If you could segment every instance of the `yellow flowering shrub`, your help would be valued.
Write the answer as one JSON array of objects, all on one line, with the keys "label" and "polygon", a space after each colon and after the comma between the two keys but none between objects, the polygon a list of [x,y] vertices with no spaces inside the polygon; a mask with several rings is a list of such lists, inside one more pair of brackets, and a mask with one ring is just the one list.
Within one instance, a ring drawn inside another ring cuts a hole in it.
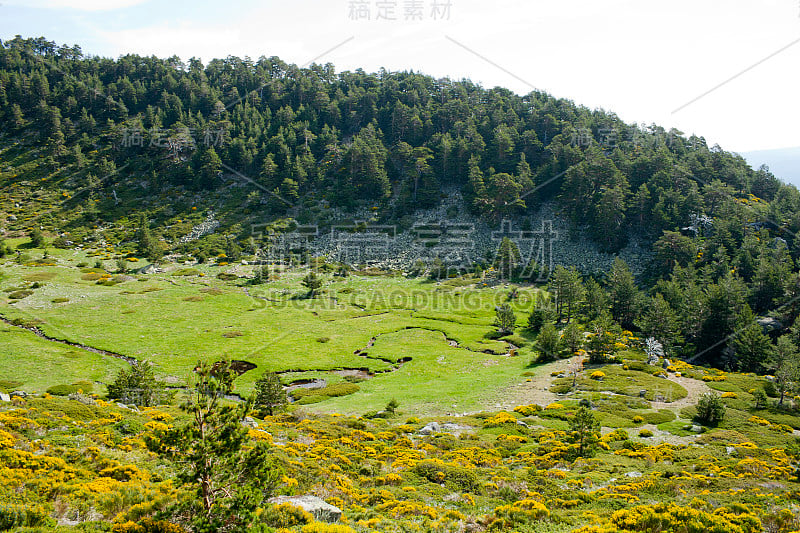
[{"label": "yellow flowering shrub", "polygon": [[494,416],[486,419],[483,426],[488,428],[501,426],[505,424],[516,424],[517,420],[513,415],[504,411],[501,411]]},{"label": "yellow flowering shrub", "polygon": [[6,448],[10,448],[14,446],[16,440],[13,435],[5,431],[0,430],[0,449]]},{"label": "yellow flowering shrub", "polygon": [[537,404],[530,404],[528,405],[520,405],[514,408],[513,411],[523,415],[524,416],[532,416],[543,409]]},{"label": "yellow flowering shrub", "polygon": [[357,533],[350,527],[345,525],[335,524],[330,524],[319,522],[314,522],[301,527],[301,533]]},{"label": "yellow flowering shrub", "polygon": [[598,370],[591,373],[590,378],[591,379],[597,380],[601,380],[606,377],[605,373],[599,370]]}]

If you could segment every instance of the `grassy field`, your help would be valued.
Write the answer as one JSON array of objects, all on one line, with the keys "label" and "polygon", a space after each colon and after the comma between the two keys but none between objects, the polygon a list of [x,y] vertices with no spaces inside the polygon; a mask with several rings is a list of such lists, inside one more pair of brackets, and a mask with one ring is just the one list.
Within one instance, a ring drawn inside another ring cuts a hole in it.
[{"label": "grassy field", "polygon": [[[48,259],[56,265],[23,266],[9,261],[3,267],[1,313],[9,320],[33,321],[47,335],[155,363],[159,374],[174,384],[184,383],[197,360],[244,359],[259,367],[241,377],[239,387],[247,393],[263,370],[292,371],[292,380],[327,374],[329,380],[341,379],[328,372],[337,369],[364,369],[375,374],[355,396],[315,404],[314,410],[354,412],[381,408],[391,397],[399,397],[408,406],[430,413],[482,409],[482,401],[520,380],[534,353],[529,347],[520,347],[517,357],[509,357],[510,344],[492,338],[495,306],[507,301],[507,287],[479,289],[454,283],[383,276],[328,277],[323,291],[315,298],[306,298],[300,282],[306,271],[301,268],[280,273],[278,279],[262,285],[251,285],[243,278],[224,281],[216,277],[223,272],[244,277],[251,267],[198,265],[185,270],[172,265],[166,272],[147,275],[131,273],[109,286],[98,284],[100,273],[75,266],[80,262],[95,264],[86,253],[56,250]],[[512,303],[522,326],[538,290],[524,288]],[[68,382],[73,374],[59,370],[58,364],[35,386]],[[8,366],[30,357],[10,350],[3,356]],[[18,290],[29,290],[32,294],[18,299]]]}]

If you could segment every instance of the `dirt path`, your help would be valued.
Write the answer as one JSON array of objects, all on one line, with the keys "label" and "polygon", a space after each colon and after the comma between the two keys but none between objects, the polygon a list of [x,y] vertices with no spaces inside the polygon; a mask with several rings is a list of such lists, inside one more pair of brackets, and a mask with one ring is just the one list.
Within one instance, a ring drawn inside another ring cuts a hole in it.
[{"label": "dirt path", "polygon": [[573,365],[577,365],[582,356],[575,356],[568,359],[564,359],[538,366],[533,371],[535,375],[529,377],[530,381],[525,381],[503,391],[502,397],[497,398],[496,403],[490,404],[492,408],[508,410],[520,405],[535,404],[545,406],[565,397],[562,395],[555,394],[549,390],[554,378],[551,373],[558,371],[566,374]]},{"label": "dirt path", "polygon": [[677,415],[679,415],[679,410],[696,404],[700,397],[711,390],[705,382],[681,376],[680,378],[670,374],[668,379],[686,389],[688,394],[685,398],[670,402],[650,402],[653,409],[666,409],[675,410]]},{"label": "dirt path", "polygon": [[[530,381],[526,381],[510,387],[502,392],[502,397],[498,397],[494,403],[489,403],[488,407],[507,410],[519,405],[536,404],[544,406],[562,399],[566,396],[554,393],[549,390],[555,379],[551,374],[557,371],[568,374],[570,369],[579,362],[581,356],[574,357],[545,364],[534,369],[535,375],[529,377]],[[670,375],[668,379],[686,389],[687,397],[674,401],[650,402],[652,410],[667,409],[675,411],[678,416],[681,409],[695,405],[701,396],[711,390],[705,382],[685,377],[677,377]]]}]

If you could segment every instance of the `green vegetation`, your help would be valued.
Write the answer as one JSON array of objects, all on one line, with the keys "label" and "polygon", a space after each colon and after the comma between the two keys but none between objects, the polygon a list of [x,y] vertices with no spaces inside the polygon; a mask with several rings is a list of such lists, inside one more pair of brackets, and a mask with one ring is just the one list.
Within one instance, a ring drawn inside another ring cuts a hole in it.
[{"label": "green vegetation", "polygon": [[[697,137],[625,124],[615,116],[536,92],[525,95],[412,73],[335,72],[331,65],[300,68],[272,58],[201,61],[123,56],[115,60],[84,56],[79,48],[19,37],[0,43],[0,209],[6,216],[0,248],[0,347],[0,528],[21,531],[201,532],[304,533],[499,531],[716,531],[749,533],[797,531],[800,407],[800,274],[800,192]],[[415,229],[417,210],[437,208],[444,199],[448,222],[464,215],[504,237],[463,262],[435,256],[411,265],[344,264],[292,239],[311,227],[320,235],[341,226],[364,238],[373,229],[396,228],[404,239]],[[568,218],[572,237],[589,236],[596,251],[619,252],[635,236],[634,262],[617,257],[605,273],[528,258],[507,229],[530,235],[535,212],[544,206]],[[268,496],[317,494],[344,511],[341,525],[327,525],[297,507],[267,503]],[[601,131],[624,139],[608,150]],[[214,142],[191,139],[201,131]]]}]

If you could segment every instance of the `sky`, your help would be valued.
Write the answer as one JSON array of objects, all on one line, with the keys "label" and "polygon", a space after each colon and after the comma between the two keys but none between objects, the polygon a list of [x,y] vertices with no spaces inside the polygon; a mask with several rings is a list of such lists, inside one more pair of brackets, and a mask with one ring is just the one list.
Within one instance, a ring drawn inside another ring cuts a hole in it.
[{"label": "sky", "polygon": [[748,152],[800,146],[800,90],[800,0],[673,0],[669,2],[612,0],[302,0],[229,0],[222,2],[171,0],[0,0],[0,38],[43,36],[58,43],[79,44],[86,54],[114,57],[127,53],[208,60],[229,55],[244,57],[276,56],[298,65],[333,63],[337,70],[413,70],[438,77],[467,78],[486,87],[503,86],[521,95],[537,89],[588,107],[612,111],[627,122],[675,127],[687,135],[697,134],[729,151]]}]

